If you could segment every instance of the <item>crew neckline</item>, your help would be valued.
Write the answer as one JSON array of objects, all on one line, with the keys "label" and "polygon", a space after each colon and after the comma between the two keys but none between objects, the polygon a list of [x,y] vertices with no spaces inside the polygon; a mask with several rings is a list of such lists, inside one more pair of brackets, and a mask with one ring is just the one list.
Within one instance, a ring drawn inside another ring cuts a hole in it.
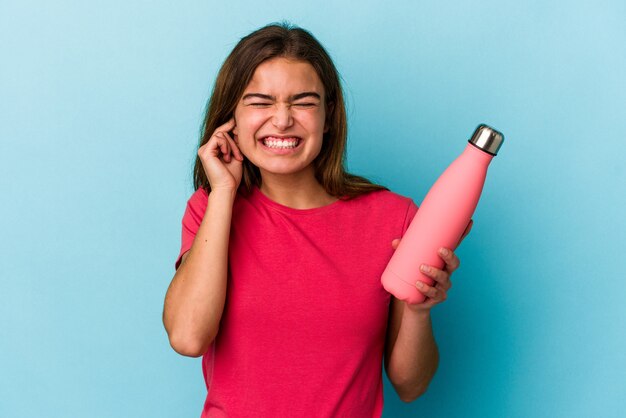
[{"label": "crew neckline", "polygon": [[274,209],[285,213],[299,215],[305,215],[321,213],[333,209],[343,203],[345,200],[339,199],[326,205],[318,207],[305,209],[299,209],[290,207],[279,203],[271,199],[262,192],[259,187],[255,186],[252,189],[251,199],[258,201],[263,204]]}]

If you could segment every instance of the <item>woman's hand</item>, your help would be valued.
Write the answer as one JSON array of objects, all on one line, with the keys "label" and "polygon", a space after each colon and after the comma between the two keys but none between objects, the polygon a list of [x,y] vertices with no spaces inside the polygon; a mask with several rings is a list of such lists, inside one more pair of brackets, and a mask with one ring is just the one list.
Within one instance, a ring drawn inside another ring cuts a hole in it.
[{"label": "woman's hand", "polygon": [[242,169],[243,156],[235,142],[231,137],[228,132],[232,130],[236,125],[233,117],[229,121],[217,128],[207,143],[200,147],[198,151],[198,155],[201,161],[212,191],[220,189],[236,191],[241,181],[243,168]]},{"label": "woman's hand", "polygon": [[[461,264],[459,259],[452,250],[442,247],[439,251],[439,256],[444,260],[445,266],[443,270],[431,266],[423,265],[420,268],[421,272],[434,280],[433,285],[429,285],[420,281],[417,282],[416,287],[425,297],[423,302],[415,304],[406,303],[406,306],[414,312],[421,312],[428,311],[434,306],[446,300],[448,292],[452,285],[450,278],[452,274]],[[457,247],[469,233],[474,222],[471,219],[458,243]],[[392,241],[392,248],[397,249],[401,239],[396,239]]]}]

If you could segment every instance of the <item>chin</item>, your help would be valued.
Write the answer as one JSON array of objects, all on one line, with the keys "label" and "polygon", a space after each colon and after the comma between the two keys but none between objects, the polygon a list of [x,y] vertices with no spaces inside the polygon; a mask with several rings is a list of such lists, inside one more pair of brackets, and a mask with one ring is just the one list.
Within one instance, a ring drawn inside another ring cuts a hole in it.
[{"label": "chin", "polygon": [[261,171],[270,174],[285,175],[296,174],[304,171],[312,165],[304,165],[284,163],[279,163],[277,164],[266,164],[258,166]]},{"label": "chin", "polygon": [[296,174],[304,170],[302,168],[284,167],[268,167],[261,169],[263,173],[264,172],[270,174],[283,175],[287,175]]}]

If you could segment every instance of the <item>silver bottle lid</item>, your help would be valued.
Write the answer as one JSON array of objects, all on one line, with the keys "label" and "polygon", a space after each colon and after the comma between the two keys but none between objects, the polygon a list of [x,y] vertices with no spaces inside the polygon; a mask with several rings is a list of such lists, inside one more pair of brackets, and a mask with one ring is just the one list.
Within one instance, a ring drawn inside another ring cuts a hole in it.
[{"label": "silver bottle lid", "polygon": [[495,156],[500,148],[504,140],[503,134],[496,130],[484,124],[480,124],[476,129],[473,134],[471,139],[468,142],[474,145],[478,148],[486,152]]}]

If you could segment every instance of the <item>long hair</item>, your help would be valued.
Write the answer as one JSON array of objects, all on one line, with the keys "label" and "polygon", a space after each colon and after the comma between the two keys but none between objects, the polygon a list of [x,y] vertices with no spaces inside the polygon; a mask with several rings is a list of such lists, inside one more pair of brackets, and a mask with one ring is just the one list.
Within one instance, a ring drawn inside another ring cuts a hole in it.
[{"label": "long hair", "polygon": [[[281,57],[308,62],[313,66],[325,89],[326,122],[329,129],[324,135],[323,143],[319,154],[314,161],[316,179],[325,189],[328,194],[343,199],[347,199],[376,190],[388,190],[384,187],[374,184],[365,178],[347,173],[344,166],[347,137],[347,122],[344,99],[338,73],[330,57],[323,47],[310,32],[287,23],[267,25],[242,38],[224,62],[219,72],[207,107],[200,138],[199,147],[207,143],[215,130],[231,118],[239,101],[258,66],[265,61],[277,57]],[[248,160],[244,158],[242,180],[238,190],[248,195],[254,186],[261,187],[261,177],[259,169]],[[197,191],[201,186],[210,193],[210,186],[199,157],[197,155],[194,170],[194,186]]]}]

